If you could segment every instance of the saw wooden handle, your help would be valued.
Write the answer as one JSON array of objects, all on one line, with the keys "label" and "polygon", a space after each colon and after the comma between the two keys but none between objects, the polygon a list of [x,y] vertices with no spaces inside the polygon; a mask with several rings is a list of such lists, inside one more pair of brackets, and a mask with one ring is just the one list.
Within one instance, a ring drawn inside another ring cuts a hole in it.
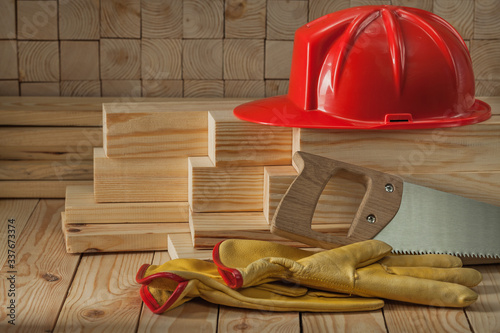
[{"label": "saw wooden handle", "polygon": [[[299,169],[299,174],[290,186],[277,208],[272,221],[271,230],[274,234],[314,246],[328,249],[372,238],[390,222],[397,212],[400,206],[403,190],[403,180],[397,176],[307,153],[299,151],[293,155],[293,160]],[[321,195],[330,178],[341,171],[350,177],[349,179],[364,184],[366,191],[358,210],[353,218],[350,228],[346,237],[313,231],[311,225],[316,206]]]}]

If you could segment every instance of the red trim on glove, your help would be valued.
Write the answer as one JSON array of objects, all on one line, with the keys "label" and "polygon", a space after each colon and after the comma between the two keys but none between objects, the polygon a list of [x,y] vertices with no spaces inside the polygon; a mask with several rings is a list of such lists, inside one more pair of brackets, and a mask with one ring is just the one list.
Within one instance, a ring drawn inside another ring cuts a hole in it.
[{"label": "red trim on glove", "polygon": [[[175,303],[187,286],[189,281],[185,279],[178,275],[172,273],[166,272],[162,272],[156,273],[146,277],[142,277],[149,266],[149,264],[143,264],[140,268],[136,276],[136,281],[142,285],[140,292],[141,297],[143,301],[153,313],[158,314],[165,312],[167,310]],[[176,288],[164,304],[160,306],[154,297],[150,292],[148,288],[148,285],[157,278],[164,278],[179,282]]]},{"label": "red trim on glove", "polygon": [[227,267],[228,266],[223,265],[220,259],[220,254],[219,250],[220,246],[223,241],[221,241],[214,247],[212,256],[215,264],[217,265],[219,274],[221,275],[223,279],[230,288],[234,289],[238,289],[242,287],[243,283],[243,278],[240,271],[236,269]]}]

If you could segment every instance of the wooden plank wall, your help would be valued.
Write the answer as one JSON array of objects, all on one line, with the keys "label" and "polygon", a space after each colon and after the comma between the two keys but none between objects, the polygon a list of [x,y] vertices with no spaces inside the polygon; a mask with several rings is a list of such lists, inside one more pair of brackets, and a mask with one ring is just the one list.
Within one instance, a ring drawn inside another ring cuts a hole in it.
[{"label": "wooden plank wall", "polygon": [[451,23],[466,41],[470,48],[476,77],[477,95],[484,96],[500,95],[500,2],[489,0],[299,0],[161,0],[97,1],[93,0],[43,1],[4,0],[0,4],[2,18],[0,25],[0,96],[41,96],[224,97],[246,97],[257,98],[286,93],[287,89],[293,44],[294,31],[307,22],[334,11],[354,6],[374,4],[389,4],[418,7],[436,13]]}]

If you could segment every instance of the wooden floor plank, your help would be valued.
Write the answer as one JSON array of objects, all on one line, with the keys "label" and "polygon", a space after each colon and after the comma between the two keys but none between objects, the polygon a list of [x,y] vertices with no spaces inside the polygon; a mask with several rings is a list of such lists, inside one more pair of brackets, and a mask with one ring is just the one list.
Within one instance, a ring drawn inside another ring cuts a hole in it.
[{"label": "wooden floor plank", "polygon": [[383,309],[387,328],[389,332],[406,332],[410,333],[433,332],[471,332],[464,310],[462,309],[435,307],[420,305],[391,301],[386,301],[386,305]]},{"label": "wooden floor plank", "polygon": [[[153,332],[171,332],[175,333],[182,332],[216,332],[218,310],[218,306],[201,300],[193,300],[177,308],[159,315],[152,313],[145,305],[143,308],[138,329],[138,333]],[[171,259],[166,250],[161,252],[156,252],[153,260],[153,264],[159,265]]]},{"label": "wooden floor plank", "polygon": [[220,306],[219,312],[218,329],[218,333],[235,332],[276,332],[289,333],[300,332],[300,314],[297,312],[275,312],[252,310],[243,309]]},{"label": "wooden floor plank", "polygon": [[[53,330],[60,309],[65,299],[80,258],[80,255],[71,255],[66,253],[60,225],[60,215],[64,206],[62,200],[41,200],[34,211],[25,228],[17,237],[16,249],[15,282],[16,326],[6,325],[6,307],[2,306],[0,310],[0,325],[2,332],[48,332]],[[3,305],[10,301],[9,294],[2,292],[7,289],[8,280],[4,277],[12,268],[6,265],[2,268],[0,303]]]},{"label": "wooden floor plank", "polygon": [[7,246],[2,246],[8,244],[7,240],[9,219],[15,219],[16,234],[19,235],[22,233],[29,218],[32,214],[39,200],[37,199],[0,199],[0,225],[1,229],[0,236],[0,244],[3,244],[0,248],[0,267],[4,266],[8,250]]},{"label": "wooden floor plank", "polygon": [[109,254],[101,255],[84,255],[76,273],[70,290],[60,313],[54,332],[80,332],[84,331],[101,332],[135,332],[139,318],[142,304],[139,294],[139,284],[136,283],[135,278],[137,271],[142,264],[152,262],[153,252],[145,252],[143,253]]},{"label": "wooden floor plank", "polygon": [[353,332],[376,333],[387,332],[384,321],[384,318],[381,310],[376,311],[347,313],[302,313],[302,319],[303,333],[330,332],[334,332],[338,333],[345,332]]},{"label": "wooden floor plank", "polygon": [[474,332],[500,332],[500,265],[485,265],[473,267],[473,268],[477,269],[483,274],[483,280],[481,284],[473,289],[479,294],[478,301],[466,309],[466,313]]}]

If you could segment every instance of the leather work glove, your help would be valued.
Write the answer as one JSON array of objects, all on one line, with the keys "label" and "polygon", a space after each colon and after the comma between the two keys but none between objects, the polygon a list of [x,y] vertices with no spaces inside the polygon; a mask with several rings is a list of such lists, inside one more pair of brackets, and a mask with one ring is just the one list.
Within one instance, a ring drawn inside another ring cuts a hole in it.
[{"label": "leather work glove", "polygon": [[461,268],[462,264],[460,258],[449,255],[401,255],[389,256],[392,248],[385,243],[377,240],[370,240],[349,245],[326,251],[313,253],[269,242],[245,240],[227,240],[218,244],[214,249],[213,259],[227,284],[232,288],[243,288],[280,280],[290,281],[308,287],[328,291],[368,297],[376,297],[427,305],[453,307],[465,307],[476,301],[478,295],[469,288],[481,283],[482,277],[478,271],[470,268]]},{"label": "leather work glove", "polygon": [[196,297],[200,297],[212,303],[236,307],[273,311],[299,311],[322,312],[367,311],[381,308],[385,304],[382,300],[376,299],[356,297],[309,289],[304,287],[284,284],[279,282],[273,283],[266,283],[256,286],[234,290],[227,286],[218,272],[217,266],[213,263],[195,259],[177,259],[166,262],[162,265],[143,265],[139,270],[136,278],[137,282],[143,284],[140,290],[141,297],[150,310],[155,313],[160,313],[176,307]]}]

